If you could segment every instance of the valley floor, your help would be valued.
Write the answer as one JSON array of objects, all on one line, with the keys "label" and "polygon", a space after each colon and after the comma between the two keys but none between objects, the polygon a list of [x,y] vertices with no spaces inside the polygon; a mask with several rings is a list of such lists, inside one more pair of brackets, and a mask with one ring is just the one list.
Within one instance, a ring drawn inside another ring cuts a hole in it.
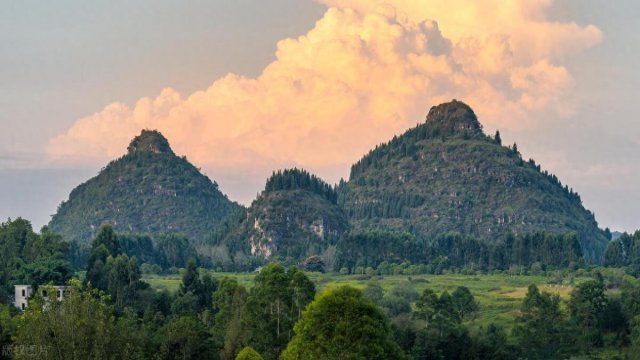
[{"label": "valley floor", "polygon": [[[529,285],[534,284],[544,291],[559,295],[564,300],[568,299],[574,284],[590,279],[589,277],[575,277],[572,281],[568,279],[561,280],[562,286],[554,283],[559,281],[553,277],[545,276],[517,275],[466,275],[456,274],[434,275],[399,275],[377,276],[306,273],[314,282],[319,290],[344,285],[349,285],[362,289],[371,283],[378,283],[387,292],[394,286],[400,283],[409,281],[417,292],[421,293],[427,287],[439,293],[445,290],[451,293],[459,286],[464,286],[470,289],[481,307],[475,318],[469,321],[467,325],[473,328],[481,327],[493,323],[499,324],[508,329],[512,326],[514,317],[517,313]],[[178,289],[182,278],[178,275],[171,275],[163,276],[151,275],[144,278],[153,287],[159,290],[166,289],[172,292]],[[247,288],[251,287],[256,273],[224,273],[212,272],[213,277],[220,278],[227,276],[236,278],[238,282]]]}]

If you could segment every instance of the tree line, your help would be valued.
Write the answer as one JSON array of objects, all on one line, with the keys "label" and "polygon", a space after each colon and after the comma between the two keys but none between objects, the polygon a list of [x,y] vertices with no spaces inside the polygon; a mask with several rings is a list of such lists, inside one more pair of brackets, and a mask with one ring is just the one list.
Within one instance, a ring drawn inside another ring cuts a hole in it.
[{"label": "tree line", "polygon": [[440,273],[444,270],[469,268],[475,270],[506,270],[513,266],[530,267],[535,264],[551,268],[564,268],[581,264],[583,260],[580,244],[575,233],[557,234],[541,232],[519,235],[510,234],[493,243],[471,236],[464,236],[455,232],[445,233],[428,242],[420,240],[408,232],[392,232],[381,230],[351,231],[338,243],[335,266],[335,271],[345,267],[349,273],[362,273],[355,269],[378,268],[380,273],[385,274],[384,269],[391,264],[397,264],[406,261],[422,265],[421,273]]},{"label": "tree line", "polygon": [[335,204],[338,196],[334,187],[328,184],[318,177],[310,173],[303,169],[293,168],[294,169],[289,169],[274,171],[270,178],[267,181],[265,187],[265,191],[269,192],[283,190],[291,190],[302,189],[307,190],[322,196],[331,202]]},{"label": "tree line", "polygon": [[604,266],[621,267],[627,267],[631,273],[637,276],[640,272],[640,230],[639,230],[632,234],[624,233],[618,238],[610,242],[607,247],[604,256]]}]

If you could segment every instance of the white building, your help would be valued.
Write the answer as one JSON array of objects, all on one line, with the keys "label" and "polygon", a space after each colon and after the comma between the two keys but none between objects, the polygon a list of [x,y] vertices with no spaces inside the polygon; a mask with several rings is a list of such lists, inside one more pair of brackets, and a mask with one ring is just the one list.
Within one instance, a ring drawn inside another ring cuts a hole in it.
[{"label": "white building", "polygon": [[14,301],[14,305],[18,308],[22,310],[26,309],[28,304],[28,300],[33,294],[33,287],[30,285],[15,285]]},{"label": "white building", "polygon": [[[14,305],[21,310],[25,310],[28,305],[28,300],[34,295],[34,291],[33,286],[29,285],[16,285],[14,295]],[[39,286],[38,289],[41,295],[45,301],[45,306],[49,300],[52,295],[59,301],[64,299],[66,292],[66,286],[48,286]]]}]

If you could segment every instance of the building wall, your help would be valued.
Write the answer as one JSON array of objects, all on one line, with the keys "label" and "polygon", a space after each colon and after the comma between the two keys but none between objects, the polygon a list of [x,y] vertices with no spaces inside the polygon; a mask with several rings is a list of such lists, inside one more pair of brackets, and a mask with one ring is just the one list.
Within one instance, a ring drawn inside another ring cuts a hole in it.
[{"label": "building wall", "polygon": [[[14,293],[14,305],[21,310],[25,310],[28,305],[28,299],[34,295],[34,288],[30,285],[16,285]],[[48,303],[50,298],[55,298],[59,301],[63,300],[66,294],[65,294],[67,287],[65,286],[49,286],[43,285],[38,287],[41,295],[42,295],[45,301],[45,307]]]},{"label": "building wall", "polygon": [[33,287],[30,285],[16,285],[14,293],[14,305],[18,308],[22,310],[26,309],[28,304],[28,300],[33,294]]}]

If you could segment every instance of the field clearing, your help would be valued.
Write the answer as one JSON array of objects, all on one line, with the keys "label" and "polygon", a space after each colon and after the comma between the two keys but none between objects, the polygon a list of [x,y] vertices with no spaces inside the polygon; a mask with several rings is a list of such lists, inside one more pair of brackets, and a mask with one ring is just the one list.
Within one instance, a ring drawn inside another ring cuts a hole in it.
[{"label": "field clearing", "polygon": [[[446,290],[451,293],[459,286],[465,286],[470,289],[481,307],[475,319],[469,321],[468,325],[474,328],[482,327],[492,323],[500,324],[506,328],[511,328],[514,318],[526,293],[529,285],[534,284],[538,286],[540,290],[559,295],[563,300],[567,300],[574,286],[568,284],[558,285],[550,284],[555,278],[544,276],[510,275],[463,275],[457,274],[435,275],[394,275],[368,278],[360,275],[350,275],[307,273],[320,291],[324,289],[347,285],[362,289],[371,283],[377,283],[387,292],[396,285],[401,283],[410,282],[415,290],[420,293],[428,287],[438,293]],[[148,276],[143,279],[156,289],[161,290],[177,291],[182,280],[178,274],[168,276]],[[252,286],[256,273],[221,273],[211,272],[212,276],[220,279],[226,276],[234,278],[241,284],[248,288]],[[576,284],[590,278],[575,278]]]}]

